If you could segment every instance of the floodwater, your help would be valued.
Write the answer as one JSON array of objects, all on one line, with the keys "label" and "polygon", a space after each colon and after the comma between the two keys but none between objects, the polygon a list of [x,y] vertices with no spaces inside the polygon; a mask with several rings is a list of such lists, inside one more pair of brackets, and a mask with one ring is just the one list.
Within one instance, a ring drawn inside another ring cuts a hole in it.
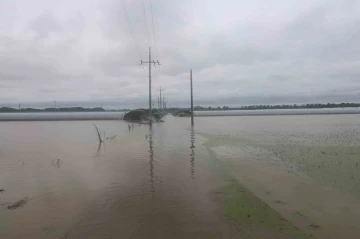
[{"label": "floodwater", "polygon": [[[205,170],[197,167],[195,154],[197,145],[187,120],[168,117],[166,123],[156,124],[151,128],[147,125],[136,125],[129,131],[127,122],[121,121],[8,122],[0,124],[0,177],[1,187],[5,190],[0,195],[0,238],[186,238],[231,238],[234,232],[219,214],[216,205],[207,194],[215,184],[211,183],[213,176]],[[99,146],[96,131],[93,124],[97,125],[101,132],[105,131],[105,142]],[[26,198],[26,203],[13,210],[8,209],[13,203]]]},{"label": "floodwater", "polygon": [[[235,177],[238,181],[292,224],[308,235],[312,235],[316,238],[357,238],[360,232],[356,225],[360,225],[360,173],[359,169],[360,115],[318,115],[314,116],[255,116],[233,117],[196,117],[194,129],[190,125],[190,119],[167,116],[164,123],[157,123],[152,126],[135,124],[129,130],[127,121],[113,121],[0,122],[0,190],[0,234],[0,238],[186,238],[293,238],[263,227],[230,219],[223,211],[222,203],[214,197],[215,192],[227,182],[219,173],[218,161],[228,165],[222,168]],[[98,125],[105,143],[99,144],[94,124]]]}]

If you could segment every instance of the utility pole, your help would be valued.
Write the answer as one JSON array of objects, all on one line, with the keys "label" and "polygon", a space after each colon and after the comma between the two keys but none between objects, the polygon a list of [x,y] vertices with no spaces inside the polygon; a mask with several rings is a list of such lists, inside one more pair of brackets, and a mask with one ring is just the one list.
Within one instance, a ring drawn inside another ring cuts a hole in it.
[{"label": "utility pole", "polygon": [[190,80],[191,96],[191,125],[194,125],[194,121],[193,108],[193,90],[192,75],[192,68],[190,71]]},{"label": "utility pole", "polygon": [[148,62],[144,61],[141,60],[141,65],[144,64],[149,64],[149,120],[151,124],[152,122],[152,118],[151,120],[152,114],[152,105],[151,88],[151,64],[154,64],[155,67],[155,64],[161,65],[160,64],[158,60],[155,62],[156,61],[151,61],[151,49],[149,46],[149,60]]}]

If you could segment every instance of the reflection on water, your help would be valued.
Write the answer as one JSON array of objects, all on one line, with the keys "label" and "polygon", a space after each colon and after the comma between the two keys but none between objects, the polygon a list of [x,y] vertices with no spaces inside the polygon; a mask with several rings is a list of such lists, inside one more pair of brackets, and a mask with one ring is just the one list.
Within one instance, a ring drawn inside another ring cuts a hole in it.
[{"label": "reflection on water", "polygon": [[153,197],[155,192],[154,177],[154,167],[153,162],[154,158],[153,143],[153,128],[152,124],[149,124],[149,129],[148,138],[149,146],[150,170],[150,175],[151,191]]},{"label": "reflection on water", "polygon": [[[201,182],[201,192],[193,182],[195,170],[194,145],[194,131],[189,138],[188,121],[168,116],[165,124],[142,125],[128,131],[129,126],[125,121],[33,122],[0,123],[0,187],[5,190],[0,196],[0,238],[27,238],[31,239],[84,238],[90,239],[107,238],[132,238],[136,239],[151,238],[203,238],[216,239],[228,232],[226,222],[219,218],[215,206],[207,194],[214,184],[210,181],[206,170],[196,171],[196,182]],[[117,135],[114,139],[104,141],[101,145],[93,128],[94,122],[109,135]],[[26,197],[30,198],[29,202],[21,208],[14,210],[8,210],[4,203],[15,203]],[[201,148],[197,146],[197,161],[202,155]],[[189,153],[191,153],[191,174],[189,170]]]},{"label": "reflection on water", "polygon": [[[241,179],[248,180],[252,177],[270,187],[269,192],[258,186],[259,195],[267,198],[267,202],[290,212],[299,212],[309,217],[325,215],[325,222],[332,225],[338,220],[346,222],[355,232],[359,221],[360,210],[347,200],[341,200],[341,196],[331,197],[314,197],[314,193],[323,191],[309,190],[302,184],[295,184],[291,181],[280,180],[276,167],[273,171],[261,166],[262,161],[248,160],[250,155],[256,154],[258,158],[269,161],[269,151],[289,161],[299,154],[303,156],[310,155],[309,166],[312,171],[321,173],[326,167],[312,167],[322,158],[330,163],[325,164],[331,171],[325,175],[348,175],[348,182],[359,182],[357,163],[360,138],[359,115],[335,116],[321,116],[226,117],[222,118],[198,117],[196,129],[187,118],[166,117],[166,122],[161,124],[145,125],[129,129],[129,125],[124,121],[9,122],[0,124],[0,189],[5,189],[0,195],[0,238],[27,238],[32,239],[85,238],[89,239],[108,238],[200,238],[217,239],[238,238],[238,231],[219,215],[217,205],[209,195],[224,182],[207,166],[212,163],[207,146],[230,145],[215,152],[220,155],[224,149],[224,161],[231,159],[240,165],[243,171],[236,171]],[[92,128],[95,122],[108,134],[117,136],[98,145],[98,137]],[[308,145],[319,139],[319,135],[331,145],[310,152]],[[17,210],[9,210],[6,206],[20,201],[26,197],[30,200]],[[261,238],[261,231],[253,230],[247,238]],[[341,151],[344,159],[341,166],[335,159]],[[327,207],[323,214],[318,213],[325,199]],[[293,185],[301,185],[298,190],[302,194],[294,194]],[[322,227],[316,231],[326,230],[319,219],[313,221]],[[254,147],[255,142],[263,142],[261,150]],[[342,151],[332,145],[339,145],[343,138]],[[283,205],[274,204],[277,199],[287,203]],[[353,146],[350,151],[345,149],[350,142]],[[315,135],[304,138],[306,132]],[[345,174],[351,168],[355,174]],[[332,210],[338,214],[331,217]],[[348,236],[336,238],[358,238]],[[327,191],[331,196],[333,191]],[[326,218],[337,219],[331,221]]]},{"label": "reflection on water", "polygon": [[99,142],[98,145],[95,156],[96,158],[100,156],[100,154],[102,146],[102,142]]},{"label": "reflection on water", "polygon": [[195,147],[194,142],[195,144],[195,137],[194,126],[192,123],[190,131],[190,142],[191,144],[190,148],[191,152],[190,155],[191,171],[191,177],[194,181],[195,177],[195,153],[194,149]]}]

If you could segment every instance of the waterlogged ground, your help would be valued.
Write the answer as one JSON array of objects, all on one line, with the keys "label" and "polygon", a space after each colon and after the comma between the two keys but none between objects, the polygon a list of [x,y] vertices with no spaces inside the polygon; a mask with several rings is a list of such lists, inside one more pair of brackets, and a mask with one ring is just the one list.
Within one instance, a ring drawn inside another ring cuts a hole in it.
[{"label": "waterlogged ground", "polygon": [[[359,226],[360,206],[360,115],[329,115],[327,116],[281,116],[245,117],[225,117],[218,120],[202,118],[202,122],[197,129],[199,134],[209,140],[204,144],[211,149],[219,160],[234,165],[228,170],[239,181],[265,202],[275,209],[303,231],[318,237],[344,238],[357,238],[360,233]],[[210,124],[214,125],[210,130]]]},{"label": "waterlogged ground", "polygon": [[[360,177],[359,164],[360,119],[358,115],[312,116],[200,117],[196,119],[194,128],[190,127],[189,118],[176,118],[168,116],[165,123],[154,124],[151,128],[146,125],[135,125],[129,129],[127,123],[123,121],[25,122],[0,122],[0,238],[191,238],[356,238],[360,231],[357,227],[360,223],[359,183]],[[104,141],[100,146],[93,123],[99,127]]]},{"label": "waterlogged ground", "polygon": [[[287,170],[293,173],[310,176],[318,181],[322,182],[360,198],[360,116],[356,115],[325,115],[323,116],[282,116],[246,117],[239,118],[233,117],[225,117],[219,121],[226,123],[222,126],[218,125],[215,134],[209,133],[207,126],[203,128],[198,127],[198,133],[209,138],[208,146],[216,147],[217,151],[229,154],[246,156],[247,160],[270,161],[278,163],[278,160],[287,167]],[[209,125],[213,123],[209,122],[202,125]],[[227,146],[225,150],[221,146]]]}]

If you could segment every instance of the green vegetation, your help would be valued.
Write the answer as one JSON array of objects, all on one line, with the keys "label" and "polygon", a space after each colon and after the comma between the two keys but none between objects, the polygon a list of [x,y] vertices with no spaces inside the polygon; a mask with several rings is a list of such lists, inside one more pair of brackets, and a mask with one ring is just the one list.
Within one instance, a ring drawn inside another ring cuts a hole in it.
[{"label": "green vegetation", "polygon": [[[276,232],[291,236],[293,238],[299,239],[308,238],[308,236],[292,225],[290,222],[283,218],[273,209],[236,181],[236,180],[232,175],[236,172],[236,168],[231,161],[224,161],[217,158],[215,153],[211,148],[217,145],[214,140],[210,136],[204,145],[207,149],[210,156],[210,167],[212,167],[214,172],[218,173],[221,178],[226,182],[226,185],[220,189],[217,193],[221,195],[223,200],[223,207],[225,215],[235,220],[240,223],[254,224],[268,228]],[[205,134],[201,134],[201,135],[206,137]]]},{"label": "green vegetation", "polygon": [[27,203],[29,199],[30,198],[26,197],[25,198],[13,203],[13,204],[7,206],[7,209],[12,210],[13,210],[17,209],[21,207]]},{"label": "green vegetation", "polygon": [[301,144],[292,144],[288,143],[278,146],[272,145],[262,146],[265,148],[267,147],[271,153],[275,154],[280,159],[285,162],[290,172],[299,173],[304,173],[316,179],[317,181],[328,184],[341,190],[352,194],[359,197],[360,193],[357,186],[360,184],[360,165],[359,161],[360,155],[360,149],[358,146],[344,145],[331,145],[327,146],[321,145],[313,145],[313,146]]},{"label": "green vegetation", "polygon": [[[137,110],[132,110],[128,112],[124,115],[124,120],[127,121],[132,121],[137,122],[142,120],[148,118],[149,114],[149,110],[147,109],[135,109]],[[161,111],[157,109],[153,109],[152,112],[152,117],[155,121],[159,121],[164,115],[164,112]]]},{"label": "green vegetation", "polygon": [[179,110],[181,111],[177,111],[173,112],[174,117],[175,116],[182,117],[190,117],[191,115],[191,111],[187,110]]},{"label": "green vegetation", "polygon": [[149,116],[149,112],[148,109],[137,109],[129,112],[124,115],[124,120],[127,121],[140,121],[148,117]]},{"label": "green vegetation", "polygon": [[201,135],[209,139],[204,145],[212,148],[223,145],[235,148],[241,152],[242,156],[250,160],[267,161],[276,161],[280,160],[287,168],[289,172],[296,174],[305,174],[313,178],[322,183],[327,184],[340,190],[351,194],[360,198],[360,191],[357,189],[360,184],[360,147],[357,146],[358,142],[358,134],[349,131],[332,135],[325,134],[321,135],[298,133],[284,133],[280,134],[254,135],[243,133],[238,136],[218,136],[199,133]]},{"label": "green vegetation", "polygon": [[312,223],[313,224],[308,225],[311,227],[317,229],[321,227],[317,225]]},{"label": "green vegetation", "polygon": [[307,236],[285,219],[280,216],[277,212],[268,206],[249,191],[240,185],[233,179],[230,184],[224,187],[220,191],[220,193],[225,196],[224,203],[224,208],[226,215],[234,219],[240,223],[245,223],[261,225],[273,230],[279,232],[290,235],[294,238],[308,238]]}]

